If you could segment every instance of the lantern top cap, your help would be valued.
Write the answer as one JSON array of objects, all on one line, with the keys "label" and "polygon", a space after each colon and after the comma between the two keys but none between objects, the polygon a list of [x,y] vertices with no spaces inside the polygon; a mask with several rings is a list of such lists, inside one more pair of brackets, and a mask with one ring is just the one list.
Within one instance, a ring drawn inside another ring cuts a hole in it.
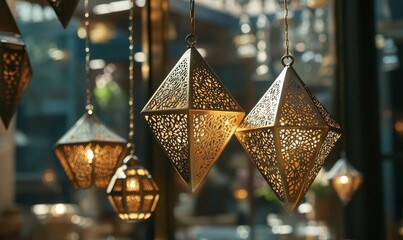
[{"label": "lantern top cap", "polygon": [[125,144],[126,141],[107,127],[93,114],[90,114],[86,112],[83,115],[75,124],[55,145],[64,144],[71,144],[83,142],[90,142],[95,141],[102,142],[114,142],[118,143]]},{"label": "lantern top cap", "polygon": [[333,168],[329,171],[328,176],[329,179],[332,179],[339,176],[346,175],[356,177],[362,177],[362,174],[358,171],[348,162],[346,158],[342,157],[334,164]]}]

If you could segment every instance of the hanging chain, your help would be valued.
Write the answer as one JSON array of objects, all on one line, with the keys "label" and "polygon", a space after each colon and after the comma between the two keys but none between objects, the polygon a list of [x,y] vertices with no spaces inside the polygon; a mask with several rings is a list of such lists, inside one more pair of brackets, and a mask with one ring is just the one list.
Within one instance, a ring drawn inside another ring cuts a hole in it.
[{"label": "hanging chain", "polygon": [[134,5],[133,0],[131,0],[131,6],[129,16],[129,28],[128,26],[129,34],[129,74],[129,115],[129,128],[130,126],[129,135],[129,140],[128,147],[130,151],[130,155],[134,157],[135,148],[134,141],[135,125],[134,102]]},{"label": "hanging chain", "polygon": [[[292,66],[292,65],[294,62],[294,58],[290,55],[289,48],[289,31],[288,19],[289,13],[288,4],[288,0],[284,0],[284,19],[285,37],[285,55],[281,58],[281,62],[283,65],[284,66]],[[288,63],[284,62],[288,59]]]},{"label": "hanging chain", "polygon": [[189,47],[193,47],[196,43],[195,26],[195,0],[190,0],[190,34],[186,37],[185,41],[187,42],[188,46]]},{"label": "hanging chain", "polygon": [[86,98],[86,109],[88,114],[93,114],[94,107],[92,103],[92,99],[93,95],[91,83],[90,78],[90,40],[89,19],[89,15],[90,17],[89,10],[89,0],[85,0],[84,3],[85,15],[85,23],[84,21],[86,35],[85,40],[85,68],[87,81]]}]

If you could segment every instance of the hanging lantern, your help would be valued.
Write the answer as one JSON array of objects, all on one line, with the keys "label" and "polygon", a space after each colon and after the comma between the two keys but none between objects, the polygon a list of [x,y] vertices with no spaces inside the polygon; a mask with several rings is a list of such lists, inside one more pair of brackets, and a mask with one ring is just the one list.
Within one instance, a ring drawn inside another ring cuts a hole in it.
[{"label": "hanging lantern", "polygon": [[143,109],[142,113],[155,138],[173,164],[175,168],[184,181],[195,191],[207,174],[226,146],[236,128],[240,123],[245,113],[221,82],[213,71],[202,57],[195,47],[196,40],[194,33],[194,1],[190,0],[191,10],[192,33],[186,39],[189,48],[171,71]]},{"label": "hanging lantern", "polygon": [[353,196],[363,182],[363,178],[361,173],[356,170],[351,164],[347,162],[346,158],[339,159],[328,173],[330,185],[331,185],[337,194],[340,199],[345,205],[350,202]]},{"label": "hanging lantern", "polygon": [[284,69],[271,86],[240,125],[235,134],[241,144],[287,211],[293,212],[309,188],[322,166],[326,158],[340,136],[340,127],[333,119],[314,95],[309,90],[292,67],[294,59],[289,53],[288,38],[288,15],[287,0],[284,0],[285,10],[286,55],[281,59]]},{"label": "hanging lantern", "polygon": [[0,115],[5,127],[8,128],[14,114],[17,109],[18,104],[30,81],[32,74],[32,72],[28,56],[25,45],[20,35],[18,28],[9,8],[6,1],[0,1],[0,79]]},{"label": "hanging lantern", "polygon": [[[86,59],[87,89],[87,101],[86,112],[76,123],[55,145],[55,152],[69,179],[75,188],[85,188],[93,186],[97,187],[106,188],[116,169],[125,149],[126,144],[125,140],[110,130],[98,120],[94,113],[94,108],[92,102],[92,92],[90,88],[89,67],[90,55],[89,36],[87,33],[86,42]],[[88,34],[89,22],[88,0],[84,0],[86,21],[85,25]]]},{"label": "hanging lantern", "polygon": [[116,171],[107,189],[108,198],[112,206],[122,220],[130,222],[136,222],[148,219],[154,211],[159,198],[159,191],[158,187],[147,170],[141,166],[139,161],[135,154],[134,135],[135,131],[134,96],[134,14],[134,6],[133,1],[130,1],[131,5],[129,17],[129,83],[130,87],[129,94],[129,116],[130,120],[129,127],[129,142],[127,145],[127,155],[124,160],[122,165]]},{"label": "hanging lantern", "polygon": [[69,179],[75,188],[85,188],[93,186],[106,188],[117,167],[125,148],[125,140],[114,133],[99,121],[95,115],[91,114],[85,113],[76,123],[55,145],[55,151]]},{"label": "hanging lantern", "polygon": [[50,5],[54,10],[58,18],[62,24],[64,28],[66,28],[74,12],[79,1],[80,0],[47,0]]},{"label": "hanging lantern", "polygon": [[122,220],[133,221],[141,221],[149,218],[153,212],[159,199],[159,191],[158,187],[147,170],[140,165],[136,156],[129,156],[124,159],[123,165],[118,168],[107,189],[108,198],[117,214]]}]

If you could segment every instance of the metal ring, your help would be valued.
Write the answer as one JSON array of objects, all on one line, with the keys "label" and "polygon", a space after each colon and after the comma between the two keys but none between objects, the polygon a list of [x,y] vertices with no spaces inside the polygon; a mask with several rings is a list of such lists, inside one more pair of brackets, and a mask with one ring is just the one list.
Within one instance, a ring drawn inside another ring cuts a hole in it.
[{"label": "metal ring", "polygon": [[187,44],[189,47],[193,47],[196,44],[197,40],[195,35],[194,34],[190,34],[186,36],[185,40]]},{"label": "metal ring", "polygon": [[[294,62],[294,57],[290,55],[285,55],[281,58],[281,62],[284,67],[288,66],[292,66]],[[290,61],[288,64],[284,61],[287,59],[291,60]]]}]

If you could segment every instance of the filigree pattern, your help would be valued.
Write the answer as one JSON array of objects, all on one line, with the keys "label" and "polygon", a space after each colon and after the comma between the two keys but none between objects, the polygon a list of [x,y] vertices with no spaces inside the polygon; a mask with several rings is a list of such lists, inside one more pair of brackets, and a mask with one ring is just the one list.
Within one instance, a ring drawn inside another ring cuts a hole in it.
[{"label": "filigree pattern", "polygon": [[326,158],[329,154],[339,138],[342,135],[333,131],[329,131],[321,147],[316,159],[313,167],[309,173],[306,182],[304,192],[308,191],[309,188],[312,183],[316,177],[323,165]]},{"label": "filigree pattern", "polygon": [[236,135],[240,142],[243,147],[257,167],[259,171],[269,184],[273,191],[282,203],[286,201],[282,184],[282,178],[279,169],[277,165],[277,157],[275,145],[273,129],[267,128],[254,131],[236,132]]},{"label": "filigree pattern", "polygon": [[271,187],[288,212],[292,212],[303,197],[322,166],[325,159],[340,136],[340,127],[334,121],[315,97],[309,91],[292,67],[287,65],[271,87],[237,130],[236,135],[243,147]]},{"label": "filigree pattern", "polygon": [[123,146],[119,145],[111,146],[98,143],[94,148],[94,174],[95,178],[94,182],[95,186],[104,188],[107,187],[117,167],[120,160],[117,156],[121,156],[124,150]]},{"label": "filigree pattern", "polygon": [[344,204],[346,204],[351,201],[351,199],[362,183],[363,181],[362,177],[354,176],[349,176],[348,181],[344,183],[345,182],[341,183],[341,179],[339,179],[343,176],[340,176],[330,179],[330,183],[332,187],[333,187],[337,194]]},{"label": "filigree pattern", "polygon": [[192,90],[192,109],[212,110],[233,111],[240,111],[241,109],[237,103],[225,88],[220,81],[213,71],[197,51],[196,49],[192,49],[191,62],[191,76],[193,83],[191,86]]},{"label": "filigree pattern", "polygon": [[191,151],[192,167],[191,169],[192,185],[195,190],[205,177],[227,144],[236,128],[239,124],[239,113],[218,115],[218,114],[199,113],[196,111],[191,115],[192,127],[192,140]]},{"label": "filigree pattern", "polygon": [[145,115],[145,119],[147,123],[154,135],[166,154],[172,162],[178,172],[185,182],[190,182],[189,150],[188,127],[188,118],[187,114],[157,114],[155,115]]},{"label": "filigree pattern", "polygon": [[319,125],[320,121],[324,122],[315,110],[311,99],[297,79],[296,80],[297,76],[293,76],[292,73],[288,73],[285,78],[284,82],[285,86],[283,100],[283,104],[279,108],[279,122],[281,126],[315,126]]},{"label": "filigree pattern", "polygon": [[185,53],[159,88],[143,109],[142,113],[154,136],[185,182],[195,191],[221,153],[238,125],[244,116],[244,112],[226,89],[212,70],[194,47],[190,47]]},{"label": "filigree pattern", "polygon": [[277,79],[269,89],[263,96],[241,124],[239,128],[245,128],[245,129],[257,127],[264,127],[273,126],[275,119],[276,115],[275,114],[277,110],[279,101],[281,94],[281,87],[282,83],[281,79]]},{"label": "filigree pattern", "polygon": [[305,89],[311,98],[317,109],[320,113],[327,125],[328,125],[335,128],[340,129],[340,125],[335,121],[324,107],[320,102],[310,91],[305,85]]},{"label": "filigree pattern", "polygon": [[322,140],[323,130],[321,129],[307,129],[303,130],[299,129],[290,129],[286,128],[279,131],[282,162],[285,180],[288,190],[287,195],[288,201],[297,202],[301,192],[304,187],[304,180],[310,170],[312,162],[320,147],[320,141]]},{"label": "filigree pattern", "polygon": [[175,67],[166,78],[145,107],[145,109],[150,110],[157,110],[176,109],[187,108],[188,106],[188,68],[189,63],[187,58],[183,58]]},{"label": "filigree pattern", "polygon": [[149,218],[154,210],[159,198],[159,191],[158,187],[147,170],[142,167],[135,156],[129,154],[123,161],[122,166],[118,168],[107,189],[108,198],[117,213],[121,219],[131,221],[140,221]]},{"label": "filigree pattern", "polygon": [[[56,149],[56,152],[64,169],[68,176],[69,180],[73,182],[76,187],[84,188],[89,187],[93,184],[97,187],[107,187],[120,159],[119,157],[123,151],[123,146],[111,146],[100,144],[95,144],[87,143],[89,144],[71,145],[65,145]],[[90,149],[93,153],[93,158],[89,161],[85,156]]]}]

